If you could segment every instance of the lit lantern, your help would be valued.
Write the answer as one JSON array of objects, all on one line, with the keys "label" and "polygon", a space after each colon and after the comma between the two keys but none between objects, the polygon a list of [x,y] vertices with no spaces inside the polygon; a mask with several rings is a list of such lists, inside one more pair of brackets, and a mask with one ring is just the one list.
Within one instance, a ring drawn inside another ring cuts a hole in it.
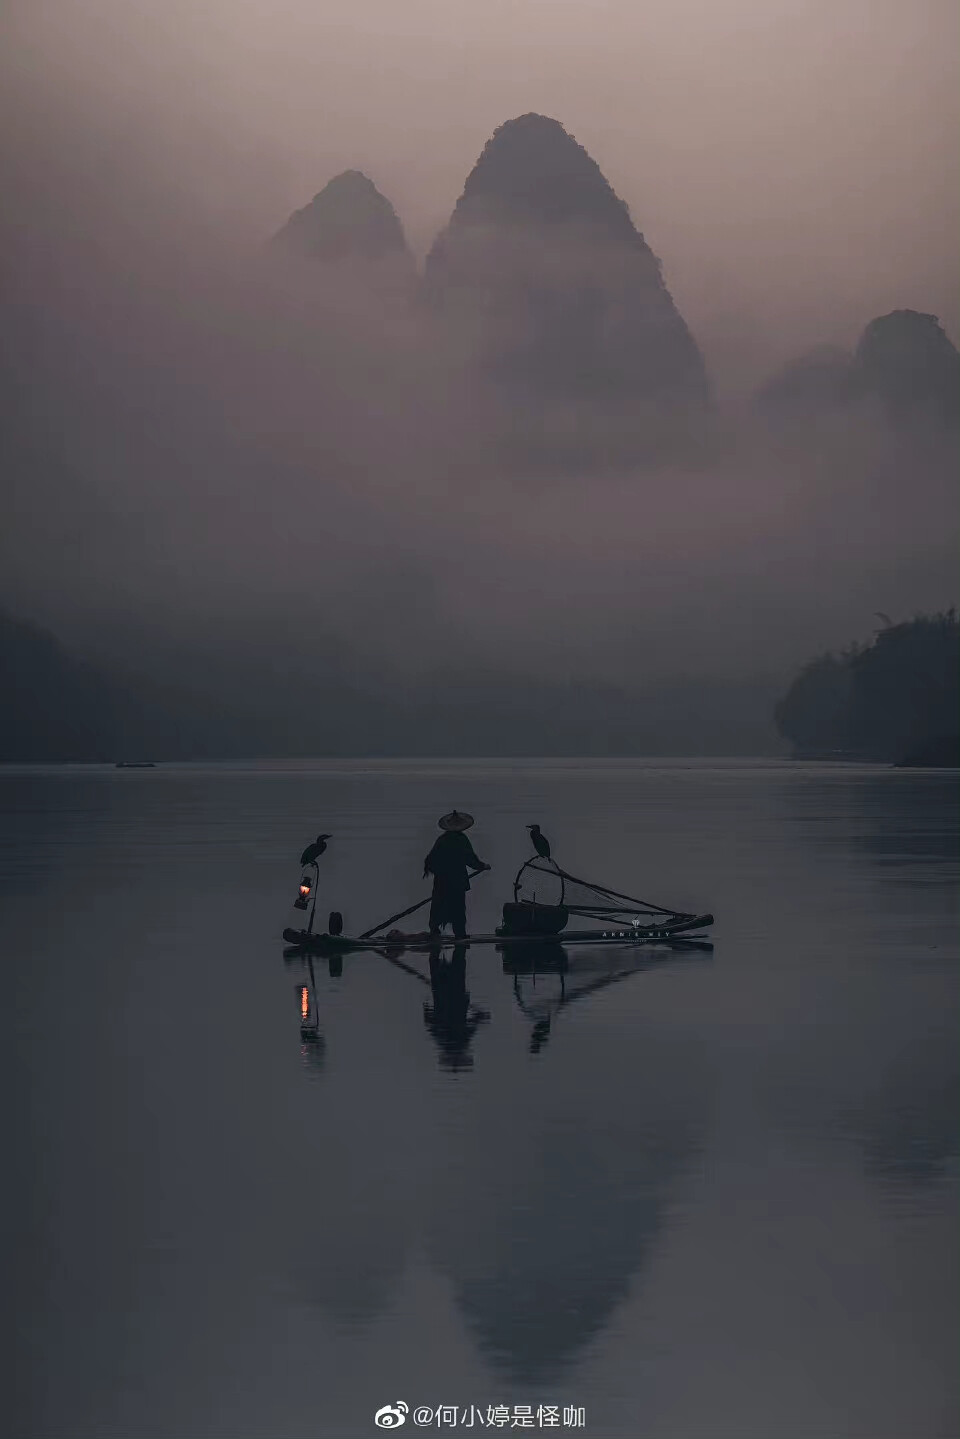
[{"label": "lit lantern", "polygon": [[301,910],[306,910],[308,907],[308,903],[312,888],[312,883],[310,878],[305,872],[302,876],[299,886],[298,896],[294,903],[294,907]]}]

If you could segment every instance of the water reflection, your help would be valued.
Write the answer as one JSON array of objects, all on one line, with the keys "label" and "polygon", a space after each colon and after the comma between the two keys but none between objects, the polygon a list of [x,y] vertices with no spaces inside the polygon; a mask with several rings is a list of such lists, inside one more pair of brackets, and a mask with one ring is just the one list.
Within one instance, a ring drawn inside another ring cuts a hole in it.
[{"label": "water reflection", "polygon": [[[603,1122],[593,1129],[582,1123],[547,1127],[524,1125],[521,1145],[501,1144],[460,1169],[455,1180],[436,1195],[428,1221],[430,1254],[437,1268],[451,1281],[456,1299],[481,1352],[498,1373],[518,1385],[534,1385],[558,1380],[597,1334],[601,1333],[640,1279],[675,1209],[680,1179],[700,1149],[701,1135],[693,1114],[672,1103],[660,1106],[648,1095],[639,1136],[630,1120],[616,1124],[605,1106]],[[503,1165],[507,1182],[491,1180],[490,1170]],[[466,1205],[472,1218],[466,1233],[461,1218]],[[471,1196],[483,1193],[481,1206]]]},{"label": "water reflection", "polygon": [[[512,978],[512,992],[516,1006],[530,1023],[530,1053],[538,1054],[550,1036],[558,1012],[601,991],[647,972],[655,965],[680,958],[712,959],[713,949],[711,942],[683,941],[668,953],[621,948],[572,952],[559,940],[546,940],[541,943],[498,944],[495,951],[502,956],[502,974]],[[423,1024],[437,1046],[439,1068],[455,1074],[472,1069],[475,1060],[470,1046],[478,1030],[491,1021],[491,1012],[472,1002],[467,986],[467,944],[455,944],[450,954],[440,941],[427,952],[428,974],[402,957],[402,945],[374,951],[378,957],[431,992],[431,999],[423,1001]],[[284,957],[305,964],[310,983],[297,985],[301,1043],[310,1045],[316,1056],[311,1063],[321,1069],[324,1041],[320,1031],[313,957],[291,948]],[[328,955],[327,966],[331,979],[343,975],[343,952]]]},{"label": "water reflection", "polygon": [[475,1061],[470,1046],[477,1029],[491,1020],[489,1012],[473,1004],[466,988],[467,945],[455,945],[449,959],[440,943],[429,950],[429,977],[402,959],[396,949],[383,951],[381,956],[395,968],[431,990],[431,1001],[423,1001],[423,1019],[426,1030],[437,1043],[439,1067],[453,1073],[471,1069]]},{"label": "water reflection", "polygon": [[846,1120],[862,1146],[864,1167],[869,1177],[891,1192],[921,1192],[934,1190],[954,1174],[960,1146],[957,1116],[960,1111],[960,1068],[957,1061],[955,1036],[943,1036],[944,1042],[910,1047],[885,1068],[873,1090]]},{"label": "water reflection", "polygon": [[531,1054],[539,1053],[551,1035],[554,1020],[560,1011],[609,987],[643,974],[656,964],[685,955],[712,958],[713,946],[708,942],[690,942],[681,950],[674,950],[665,956],[660,951],[648,951],[639,956],[636,950],[609,950],[599,953],[595,950],[570,951],[558,939],[536,944],[498,944],[497,949],[502,956],[503,974],[513,976],[513,993],[516,1005],[531,1024],[529,1047]]},{"label": "water reflection", "polygon": [[325,1067],[326,1049],[326,1041],[320,1030],[316,980],[312,957],[307,956],[306,964],[309,983],[297,985],[300,1016],[300,1024],[301,1058],[306,1069],[313,1073],[322,1073]]},{"label": "water reflection", "polygon": [[[898,868],[897,880],[904,882],[942,878],[951,883],[960,851],[956,819],[960,789],[956,773],[915,773],[875,772],[866,767],[845,766],[832,773],[810,776],[804,784],[791,783],[779,787],[785,813],[806,832],[816,849],[840,854],[849,849],[862,853],[885,871]],[[946,867],[939,873],[936,861]]]},{"label": "water reflection", "polygon": [[[808,1127],[819,1133],[839,1132],[855,1142],[864,1174],[888,1196],[928,1197],[955,1173],[960,1149],[960,1072],[956,1043],[957,991],[943,991],[932,977],[940,968],[952,975],[956,957],[958,831],[956,773],[875,772],[866,767],[847,766],[779,787],[783,810],[814,855],[802,858],[810,899],[817,904],[823,925],[840,937],[862,966],[859,988],[834,993],[832,1022],[824,1016],[818,1027],[836,1026],[832,1082],[803,1095]],[[913,973],[915,984],[935,983],[940,1010],[904,1012],[900,976]],[[848,873],[843,866],[852,854],[871,882],[868,894],[851,905]],[[783,1083],[794,1091],[793,1109],[800,1109],[798,1067]],[[913,891],[906,907],[896,891]]]},{"label": "water reflection", "polygon": [[[941,777],[769,766],[460,767],[445,764],[350,771],[64,775],[5,781],[0,809],[0,939],[10,976],[6,1131],[11,1135],[11,1305],[21,1399],[3,1432],[27,1435],[365,1435],[386,1398],[586,1402],[589,1432],[618,1439],[636,1435],[953,1434],[956,1330],[956,1042],[956,870]],[[493,861],[512,860],[517,828],[533,814],[578,836],[576,861],[692,905],[702,896],[718,907],[718,965],[637,953],[632,978],[561,1002],[622,955],[567,948],[569,969],[507,974],[493,951],[469,951],[462,992],[493,1017],[471,1037],[472,1070],[445,1070],[422,1007],[437,1008],[425,954],[405,954],[418,979],[374,956],[347,955],[339,979],[323,957],[283,970],[276,961],[277,908],[288,898],[290,849],[321,815],[346,838],[330,869],[331,901],[373,920],[369,874],[388,874],[403,844],[419,854],[418,816],[448,809],[450,791],[484,805]],[[533,1026],[548,1020],[550,1036],[530,1055]],[[305,986],[312,1033],[300,1036]]]},{"label": "water reflection", "polygon": [[441,1068],[455,1072],[472,1067],[473,1061],[470,1044],[478,1028],[491,1019],[488,1012],[471,1003],[471,997],[466,988],[466,969],[467,949],[466,945],[457,945],[448,959],[439,945],[430,951],[429,966],[432,1003],[423,1002],[424,1024],[438,1046],[438,1057]]},{"label": "water reflection", "polygon": [[[290,948],[284,951],[284,961],[304,967],[304,981],[295,984],[295,992],[300,1021],[300,1052],[305,1068],[313,1074],[321,1073],[325,1067],[326,1041],[320,1026],[318,990],[313,955],[304,955],[303,950]],[[331,978],[338,978],[343,973],[343,959],[341,954],[330,954],[327,959],[327,969]]]},{"label": "water reflection", "polygon": [[[427,972],[398,950],[346,957],[364,983],[360,1002],[369,1012],[382,988],[371,965],[384,963],[421,991],[424,1032],[435,1045],[438,1069],[446,1075],[472,1074],[454,1124],[435,1133],[430,1182],[407,1199],[365,1188],[366,1154],[351,1147],[337,1182],[349,1197],[334,1252],[322,1252],[310,1296],[340,1322],[372,1322],[388,1303],[391,1283],[417,1248],[428,1255],[433,1268],[445,1278],[478,1350],[497,1373],[516,1387],[559,1381],[633,1291],[668,1225],[677,1219],[679,1190],[702,1148],[708,1085],[705,1071],[687,1044],[651,1029],[625,1051],[607,1043],[587,1050],[555,1067],[548,1048],[533,1067],[516,1072],[524,1050],[541,1051],[560,1013],[599,997],[604,991],[688,954],[568,950],[560,943],[502,947],[498,978],[483,967],[485,982],[502,988],[529,1026],[527,1043],[518,1051],[516,1025],[491,1025],[491,1011],[474,1002],[469,986],[467,945],[427,952]],[[485,1048],[483,1065],[473,1074],[473,1038],[487,1025],[500,1041]],[[354,992],[340,991],[327,1022],[349,1024]],[[398,1129],[398,1154],[386,1163],[386,1172],[411,1172]],[[311,1025],[315,1021],[313,973],[299,1000]],[[377,1095],[401,1084],[376,1064]],[[359,1123],[359,1093],[345,1135]],[[409,1012],[404,1005],[393,1022],[406,1028]],[[548,1086],[531,1085],[548,1066]],[[408,1127],[402,1142],[416,1145]]]},{"label": "water reflection", "polygon": [[[456,1157],[430,1195],[426,1219],[428,1251],[435,1266],[451,1283],[456,1300],[484,1360],[511,1386],[535,1388],[560,1382],[638,1286],[670,1224],[679,1221],[679,1195],[702,1147],[707,1093],[704,1073],[683,1044],[649,1030],[626,1052],[608,1041],[559,1056],[547,1049],[527,1071],[531,1088],[516,1074],[506,1110],[499,1090],[497,1117],[485,1116],[480,1144],[468,1135],[456,1147]],[[561,976],[552,977],[551,990],[558,997]],[[534,1031],[556,1012],[533,1020]]]}]

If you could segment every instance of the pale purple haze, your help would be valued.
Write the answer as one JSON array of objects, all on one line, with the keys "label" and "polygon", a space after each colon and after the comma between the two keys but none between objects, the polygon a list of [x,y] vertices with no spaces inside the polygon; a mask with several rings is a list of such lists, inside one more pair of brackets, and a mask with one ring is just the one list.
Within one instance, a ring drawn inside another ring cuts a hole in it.
[{"label": "pale purple haze", "polygon": [[[328,630],[377,658],[473,655],[485,663],[579,675],[618,675],[626,645],[638,668],[665,674],[780,673],[817,648],[869,633],[878,608],[902,617],[954,601],[951,453],[934,446],[921,467],[860,426],[832,437],[829,457],[772,449],[745,417],[746,396],[775,366],[817,343],[852,345],[869,319],[899,307],[937,313],[955,341],[960,302],[956,168],[960,112],[960,17],[946,0],[509,0],[327,0],[32,0],[5,8],[2,112],[6,244],[12,279],[6,367],[20,386],[13,494],[1,603],[74,639],[109,647],[111,625],[152,633],[233,625],[237,637],[319,611]],[[667,284],[704,352],[730,443],[712,467],[536,480],[507,489],[479,469],[445,368],[401,306],[344,302],[318,278],[297,292],[268,271],[263,242],[339,170],[361,168],[394,204],[419,259],[445,221],[485,140],[500,122],[532,109],[558,118],[597,161],[663,264]]]}]

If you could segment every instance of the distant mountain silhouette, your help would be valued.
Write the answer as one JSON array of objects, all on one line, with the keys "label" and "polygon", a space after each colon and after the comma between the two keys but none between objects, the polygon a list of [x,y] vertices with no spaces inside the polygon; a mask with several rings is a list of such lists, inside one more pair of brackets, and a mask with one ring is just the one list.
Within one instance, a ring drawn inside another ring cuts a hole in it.
[{"label": "distant mountain silhouette", "polygon": [[893,424],[957,425],[960,420],[960,356],[936,316],[909,310],[898,310],[872,320],[864,330],[853,354],[832,346],[822,346],[787,364],[757,391],[757,408],[770,419],[803,421],[865,403],[878,405]]},{"label": "distant mountain silhouette", "polygon": [[0,611],[0,690],[5,698],[0,711],[0,762],[106,761],[204,757],[264,751],[263,727],[257,714],[238,714],[235,697],[222,698],[213,679],[203,689],[190,682],[171,683],[88,661],[70,650],[45,629]]},{"label": "distant mountain silhouette", "polygon": [[0,612],[0,684],[4,697],[0,718],[0,762],[93,759],[111,759],[118,755],[118,740],[122,727],[122,696],[105,676],[71,656],[50,633]]},{"label": "distant mountain silhouette", "polygon": [[307,653],[276,634],[248,652],[221,644],[189,653],[178,647],[167,658],[130,638],[130,658],[91,663],[72,653],[47,631],[0,613],[0,762],[204,759],[272,755],[377,755],[721,753],[768,753],[772,740],[767,718],[775,696],[772,685],[706,681],[619,688],[597,684],[571,684],[437,670],[412,691],[404,691],[372,670],[358,671],[354,657],[320,642]]},{"label": "distant mountain silhouette", "polygon": [[853,362],[853,377],[856,389],[877,398],[892,419],[915,418],[937,419],[956,424],[960,418],[960,355],[944,331],[936,316],[909,310],[897,310],[869,322],[857,346]]},{"label": "distant mountain silhouette", "polygon": [[663,281],[659,263],[594,160],[556,120],[528,113],[497,128],[468,177],[449,223],[436,240],[426,260],[424,286],[428,301],[465,335],[469,357],[514,396],[587,399],[628,404],[649,401],[703,405],[708,393],[702,357]]},{"label": "distant mountain silhouette", "polygon": [[366,261],[399,260],[413,264],[401,223],[393,207],[366,176],[355,170],[348,170],[330,180],[308,205],[294,212],[272,241],[276,248],[301,258],[324,261],[361,260]]}]

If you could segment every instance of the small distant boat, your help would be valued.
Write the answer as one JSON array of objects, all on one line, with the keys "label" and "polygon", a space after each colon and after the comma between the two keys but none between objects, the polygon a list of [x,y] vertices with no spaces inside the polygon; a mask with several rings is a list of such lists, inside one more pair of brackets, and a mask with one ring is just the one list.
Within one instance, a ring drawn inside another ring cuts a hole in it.
[{"label": "small distant boat", "polygon": [[116,768],[123,769],[148,769],[157,768],[155,762],[142,762],[118,761],[115,765]]}]

